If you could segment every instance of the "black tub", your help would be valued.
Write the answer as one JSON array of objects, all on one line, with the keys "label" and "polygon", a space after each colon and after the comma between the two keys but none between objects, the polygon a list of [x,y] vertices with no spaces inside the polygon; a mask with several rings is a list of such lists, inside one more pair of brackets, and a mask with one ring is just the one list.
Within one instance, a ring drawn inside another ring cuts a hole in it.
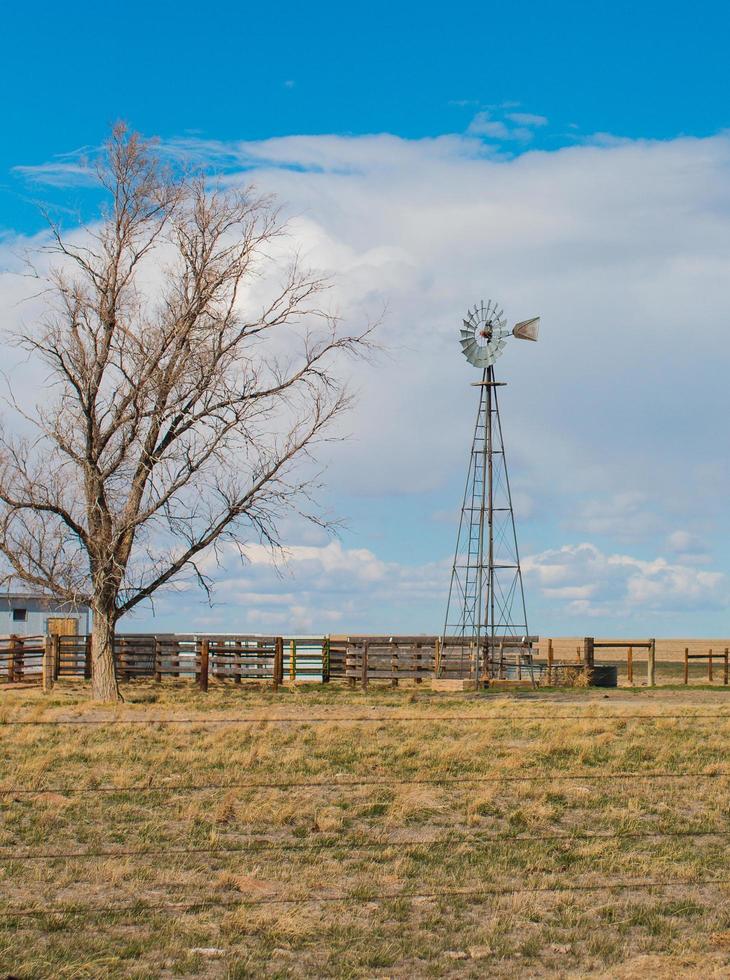
[{"label": "black tub", "polygon": [[591,686],[604,687],[618,687],[618,665],[614,664],[595,664],[593,668],[592,675]]}]

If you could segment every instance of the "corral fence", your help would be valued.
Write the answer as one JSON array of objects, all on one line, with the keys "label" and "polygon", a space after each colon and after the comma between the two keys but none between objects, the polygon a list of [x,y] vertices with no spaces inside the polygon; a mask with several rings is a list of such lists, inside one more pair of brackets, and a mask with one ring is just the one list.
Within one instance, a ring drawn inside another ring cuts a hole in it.
[{"label": "corral fence", "polygon": [[[121,682],[145,677],[160,682],[171,678],[194,680],[205,691],[211,681],[239,684],[243,681],[268,681],[275,688],[283,684],[313,681],[347,680],[351,684],[387,680],[396,687],[401,679],[420,683],[433,674],[438,639],[434,637],[366,637],[163,634],[118,634],[115,638],[116,670]],[[91,636],[55,636],[0,637],[0,682],[42,683],[49,687],[56,680],[67,678],[86,679],[91,678]]]},{"label": "corral fence", "polygon": [[438,638],[396,636],[395,637],[349,637],[345,647],[344,666],[344,675],[352,687],[359,681],[365,689],[371,680],[389,680],[392,687],[397,687],[401,679],[414,680],[417,684],[433,676],[438,652]]},{"label": "corral fence", "polygon": [[21,636],[0,636],[0,679],[12,683],[18,683],[30,679],[39,680],[43,665],[47,641],[46,636]]},{"label": "corral fence", "polygon": [[[210,682],[237,684],[263,680],[276,688],[287,683],[345,681],[351,686],[385,682],[396,688],[402,680],[418,684],[443,673],[444,663],[452,665],[457,638],[430,636],[277,636],[218,634],[118,634],[115,639],[117,674],[122,682],[146,677],[160,683],[170,678],[192,680],[206,691]],[[586,637],[575,648],[575,660],[555,657],[552,638],[537,646],[538,637],[531,638],[524,666],[522,656],[507,669],[495,661],[489,683],[501,684],[503,676],[540,686],[606,683],[600,673],[612,670],[615,684],[616,666],[596,663],[596,653],[605,649],[625,667],[625,680],[634,685],[637,655],[646,662],[646,684],[652,687],[656,682],[656,643],[655,639],[607,640]],[[0,636],[0,683],[42,683],[47,687],[62,678],[90,679],[91,675],[91,637],[87,635],[41,636]],[[684,684],[688,683],[691,662],[700,661],[707,664],[707,681],[728,684],[728,647],[705,653],[684,651]],[[677,683],[681,679],[682,663],[673,664]]]}]

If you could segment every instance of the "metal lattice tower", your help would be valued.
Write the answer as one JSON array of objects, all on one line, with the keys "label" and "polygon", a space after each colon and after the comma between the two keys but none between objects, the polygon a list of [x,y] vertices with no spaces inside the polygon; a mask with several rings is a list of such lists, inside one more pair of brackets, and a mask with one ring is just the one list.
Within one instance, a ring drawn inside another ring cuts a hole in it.
[{"label": "metal lattice tower", "polygon": [[521,648],[529,634],[519,554],[497,391],[504,383],[495,381],[493,364],[505,345],[507,335],[533,340],[537,338],[538,319],[524,321],[508,332],[501,310],[490,302],[470,310],[461,332],[462,348],[470,363],[483,368],[482,381],[474,383],[480,392],[446,612],[439,673],[464,677],[488,675],[497,658],[503,659],[504,647]]}]

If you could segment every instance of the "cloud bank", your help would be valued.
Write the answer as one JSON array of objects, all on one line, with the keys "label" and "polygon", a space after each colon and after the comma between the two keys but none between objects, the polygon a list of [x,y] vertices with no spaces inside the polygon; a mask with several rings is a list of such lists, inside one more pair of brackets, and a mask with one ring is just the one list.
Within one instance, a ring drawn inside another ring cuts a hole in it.
[{"label": "cloud bank", "polygon": [[[386,134],[367,137],[294,136],[257,142],[175,141],[166,151],[207,163],[232,184],[251,183],[280,196],[290,215],[290,234],[311,264],[336,273],[332,302],[354,321],[386,311],[380,338],[387,351],[376,368],[359,369],[352,379],[361,396],[348,426],[353,438],[331,454],[328,503],[351,522],[341,542],[302,543],[293,528],[291,562],[283,580],[255,548],[244,574],[226,564],[217,594],[243,626],[312,628],[336,622],[346,629],[439,629],[455,527],[442,517],[458,508],[475,405],[472,372],[456,346],[462,310],[481,298],[497,298],[513,321],[541,313],[543,332],[539,345],[511,344],[498,364],[498,375],[509,382],[501,401],[511,473],[520,507],[517,514],[531,620],[542,632],[580,633],[588,616],[598,632],[619,632],[642,622],[646,633],[721,633],[728,609],[728,437],[722,409],[730,349],[730,140],[727,136],[659,142],[597,139],[551,151],[531,150],[506,156],[501,140],[517,141],[547,123],[539,116],[514,112],[499,119],[477,114],[469,134],[410,141]],[[3,307],[16,286],[3,281]],[[488,131],[493,122],[509,132]]]}]

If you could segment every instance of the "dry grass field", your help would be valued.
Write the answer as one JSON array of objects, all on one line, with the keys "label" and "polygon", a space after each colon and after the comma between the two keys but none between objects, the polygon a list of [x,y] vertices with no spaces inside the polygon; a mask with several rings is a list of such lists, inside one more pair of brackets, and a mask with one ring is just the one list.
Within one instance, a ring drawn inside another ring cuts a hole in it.
[{"label": "dry grass field", "polygon": [[424,687],[360,690],[308,684],[274,693],[260,688],[213,686],[207,697],[184,683],[126,685],[126,703],[114,710],[88,704],[81,687],[63,683],[47,696],[32,688],[0,692],[0,874],[0,975],[18,977],[298,977],[727,976],[730,972],[730,757],[730,704],[723,689],[603,691],[438,695]]}]

